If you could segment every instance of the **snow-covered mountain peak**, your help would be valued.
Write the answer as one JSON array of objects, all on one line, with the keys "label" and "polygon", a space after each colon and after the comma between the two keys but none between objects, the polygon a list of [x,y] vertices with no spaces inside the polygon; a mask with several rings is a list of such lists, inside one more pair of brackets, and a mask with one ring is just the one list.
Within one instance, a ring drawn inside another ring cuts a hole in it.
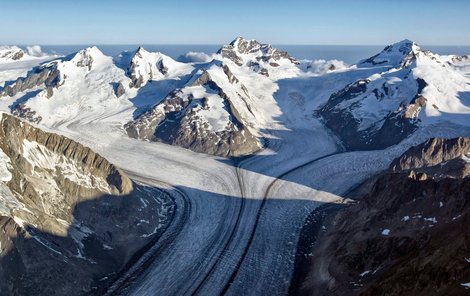
[{"label": "snow-covered mountain peak", "polygon": [[[239,53],[242,54],[246,54],[258,51],[262,49],[263,45],[256,40],[251,40],[245,39],[242,37],[238,37],[229,44]],[[263,44],[266,49],[272,48],[272,46],[268,44]]]},{"label": "snow-covered mountain peak", "polygon": [[78,67],[85,67],[89,69],[87,70],[91,70],[92,67],[94,62],[101,61],[105,59],[109,59],[110,58],[106,56],[95,46],[91,47],[90,47],[83,49],[79,51],[72,57],[70,61]]},{"label": "snow-covered mountain peak", "polygon": [[268,77],[274,76],[274,80],[285,77],[279,72],[288,73],[295,72],[299,63],[296,59],[291,56],[286,52],[275,48],[269,44],[263,44],[255,40],[248,40],[238,36],[235,40],[219,49],[218,53],[223,60],[233,63],[240,67],[244,66],[249,68],[252,71]]},{"label": "snow-covered mountain peak", "polygon": [[367,59],[360,62],[359,65],[366,66],[375,65],[385,66],[389,66],[395,68],[402,68],[410,66],[416,59],[419,56],[426,56],[431,57],[435,56],[430,52],[424,51],[420,48],[418,44],[408,39],[403,40],[398,42],[387,46],[379,53]]},{"label": "snow-covered mountain peak", "polygon": [[[5,96],[16,98],[27,95],[28,99],[13,103],[10,108],[13,114],[27,119],[33,122],[40,122],[51,125],[64,119],[79,118],[92,114],[101,113],[114,107],[129,104],[126,100],[115,100],[126,91],[121,82],[130,82],[129,78],[125,76],[125,72],[114,64],[112,57],[104,55],[97,47],[88,47],[66,57],[47,62],[31,69],[25,76],[19,78],[0,90],[0,97]],[[120,90],[117,85],[121,85]]]},{"label": "snow-covered mountain peak", "polygon": [[132,81],[131,87],[139,88],[145,85],[148,81],[166,79],[174,79],[189,73],[193,70],[193,66],[189,64],[177,62],[170,57],[158,52],[150,52],[145,50],[141,45],[135,52],[128,66],[128,74]]},{"label": "snow-covered mountain peak", "polygon": [[149,62],[152,60],[160,60],[164,58],[166,58],[171,59],[171,58],[159,52],[150,52],[146,50],[143,46],[139,46],[135,51],[131,62],[137,63],[142,62]]},{"label": "snow-covered mountain peak", "polygon": [[409,53],[410,51],[419,50],[420,50],[420,48],[417,43],[408,39],[405,39],[388,46],[391,50],[397,50],[404,53]]},{"label": "snow-covered mountain peak", "polygon": [[0,63],[10,63],[20,61],[32,61],[36,62],[41,60],[45,60],[49,58],[53,58],[54,56],[43,52],[40,46],[36,45],[32,46],[28,46],[24,49],[17,46],[7,46],[3,45],[5,46],[0,46]]},{"label": "snow-covered mountain peak", "polygon": [[[191,149],[195,151],[224,156],[237,156],[249,154],[260,149],[260,145],[250,128],[256,121],[252,112],[252,103],[254,99],[245,86],[233,73],[230,68],[239,68],[223,60],[215,59],[192,73],[191,77],[183,86],[172,91],[160,102],[134,120],[124,126],[129,136],[136,138],[153,141],[161,141]],[[253,76],[258,75],[245,69]]]},{"label": "snow-covered mountain peak", "polygon": [[135,54],[139,54],[140,55],[149,53],[143,46],[139,46],[136,51]]},{"label": "snow-covered mountain peak", "polygon": [[450,64],[446,62],[446,58],[421,49],[417,44],[409,40],[404,40],[386,47],[382,52],[362,62],[357,66],[374,69],[378,71],[366,79],[360,79],[348,85],[340,91],[332,94],[328,102],[320,111],[327,125],[333,130],[337,131],[342,139],[350,149],[380,149],[398,143],[422,126],[444,121],[452,122],[459,125],[468,126],[468,121],[463,114],[470,114],[470,106],[467,99],[467,95],[470,91],[470,83],[468,77]]},{"label": "snow-covered mountain peak", "polygon": [[25,53],[22,49],[16,46],[0,46],[0,61],[14,61],[19,60],[24,57]]},{"label": "snow-covered mountain peak", "polygon": [[400,41],[388,46],[383,51],[390,55],[398,55],[406,56],[412,54],[418,55],[422,50],[420,46],[415,42],[408,39],[403,39],[405,40]]},{"label": "snow-covered mountain peak", "polygon": [[136,61],[140,59],[148,60],[152,58],[150,57],[165,58],[171,58],[159,52],[151,52],[147,50],[142,46],[139,46],[135,51],[133,55],[132,59]]}]

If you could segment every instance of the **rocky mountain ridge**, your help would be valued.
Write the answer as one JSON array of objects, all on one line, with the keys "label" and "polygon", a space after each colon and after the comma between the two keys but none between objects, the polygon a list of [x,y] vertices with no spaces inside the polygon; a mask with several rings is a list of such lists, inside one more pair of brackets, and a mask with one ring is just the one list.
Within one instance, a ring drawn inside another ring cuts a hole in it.
[{"label": "rocky mountain ridge", "polygon": [[140,185],[133,182],[120,170],[90,149],[62,136],[45,132],[7,114],[1,114],[0,125],[0,271],[0,289],[2,293],[18,295],[55,295],[91,293],[104,287],[114,280],[116,275],[130,262],[135,254],[158,237],[172,218],[174,206],[170,197],[160,190]]},{"label": "rocky mountain ridge", "polygon": [[[422,125],[435,123],[441,120],[448,120],[463,123],[462,119],[456,114],[467,113],[470,109],[461,98],[462,94],[468,91],[469,78],[457,71],[438,56],[422,49],[415,43],[405,40],[389,46],[380,53],[359,63],[357,67],[378,67],[382,69],[365,79],[360,79],[332,94],[327,102],[318,111],[326,126],[333,130],[340,138],[345,146],[351,150],[365,150],[382,149],[400,142],[418,130]],[[443,81],[450,81],[445,85]]]},{"label": "rocky mountain ridge", "polygon": [[[373,185],[358,203],[340,211],[329,230],[323,233],[321,241],[309,249],[310,254],[305,256],[310,268],[308,274],[298,275],[304,279],[294,290],[300,295],[376,295],[386,293],[390,295],[463,295],[470,276],[468,265],[468,243],[469,233],[466,226],[470,218],[470,176],[468,155],[470,154],[470,138],[457,138],[455,139],[432,139],[407,151],[393,162],[389,169],[375,180]],[[450,170],[446,168],[447,164],[464,160],[464,164]]]},{"label": "rocky mountain ridge", "polygon": [[[245,120],[240,115],[235,100],[241,100],[245,102],[250,95],[247,89],[232,73],[227,65],[219,61],[213,61],[206,67],[193,74],[185,86],[170,93],[161,103],[157,104],[134,121],[128,123],[125,127],[129,136],[141,139],[155,141],[161,141],[200,152],[223,156],[237,156],[250,154],[260,149],[260,144],[245,124]],[[244,105],[246,109],[250,110],[248,105]]]},{"label": "rocky mountain ridge", "polygon": [[[1,99],[10,102],[9,108],[13,114],[48,127],[84,121],[89,122],[111,117],[117,118],[125,133],[134,138],[152,141],[159,141],[205,153],[223,156],[251,155],[262,147],[261,139],[266,136],[267,128],[288,113],[296,118],[283,119],[286,126],[293,122],[307,121],[311,114],[320,116],[325,125],[335,133],[348,150],[367,150],[380,149],[397,144],[424,126],[447,122],[464,126],[468,125],[465,115],[470,113],[466,98],[470,90],[470,81],[463,71],[465,57],[442,57],[422,49],[414,42],[405,40],[386,47],[382,52],[351,67],[337,61],[301,63],[287,53],[270,45],[239,37],[227,45],[222,46],[211,62],[201,63],[181,63],[159,52],[148,52],[142,46],[134,51],[125,52],[114,58],[106,56],[96,47],[87,48],[69,56],[41,64],[22,77],[7,82],[0,92]],[[320,103],[311,102],[316,95],[312,77],[320,77],[333,86],[331,92],[321,96]],[[291,84],[296,86],[294,91],[285,91]],[[319,72],[311,71],[311,67],[318,68]]]}]

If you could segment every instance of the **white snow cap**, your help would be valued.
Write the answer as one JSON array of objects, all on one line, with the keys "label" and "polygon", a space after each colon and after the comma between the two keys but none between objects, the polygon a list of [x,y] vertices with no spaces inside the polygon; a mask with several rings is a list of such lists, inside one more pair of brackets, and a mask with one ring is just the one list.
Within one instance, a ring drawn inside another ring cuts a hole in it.
[{"label": "white snow cap", "polygon": [[414,42],[407,39],[401,41],[387,46],[378,54],[360,62],[359,65],[376,65],[389,66],[396,67],[401,65],[406,57],[416,55],[421,52],[421,48]]},{"label": "white snow cap", "polygon": [[101,58],[106,57],[96,46],[92,46],[81,50],[77,52],[71,60],[73,62],[76,64],[79,63],[84,63],[93,62],[93,61]]},{"label": "white snow cap", "polygon": [[12,61],[20,59],[24,57],[25,52],[20,48],[16,46],[0,46],[0,61]]},{"label": "white snow cap", "polygon": [[175,79],[183,75],[189,74],[194,68],[192,65],[185,63],[181,63],[176,61],[170,57],[160,52],[150,52],[145,50],[141,45],[136,51],[130,62],[131,63],[129,67],[130,75],[137,77],[142,77],[142,87],[149,81],[167,79]]}]

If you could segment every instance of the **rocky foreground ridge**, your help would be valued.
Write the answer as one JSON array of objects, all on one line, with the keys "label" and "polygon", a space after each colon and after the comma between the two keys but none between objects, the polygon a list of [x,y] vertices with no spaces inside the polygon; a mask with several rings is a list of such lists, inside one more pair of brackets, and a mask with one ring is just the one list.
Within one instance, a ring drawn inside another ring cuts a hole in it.
[{"label": "rocky foreground ridge", "polygon": [[0,127],[0,295],[81,295],[99,292],[114,280],[116,276],[126,265],[131,263],[137,252],[156,240],[171,220],[174,210],[172,199],[162,191],[134,183],[120,170],[92,150],[63,136],[45,132],[7,114],[1,114]]},{"label": "rocky foreground ridge", "polygon": [[470,219],[470,138],[457,138],[455,139],[432,139],[407,151],[393,162],[388,170],[378,177],[369,191],[358,203],[341,210],[334,220],[331,228],[318,235],[319,239],[313,242],[299,258],[306,264],[302,266],[302,273],[297,273],[292,290],[292,294],[303,295],[462,295],[468,292],[470,277],[469,260],[470,248],[470,232],[467,227]]}]

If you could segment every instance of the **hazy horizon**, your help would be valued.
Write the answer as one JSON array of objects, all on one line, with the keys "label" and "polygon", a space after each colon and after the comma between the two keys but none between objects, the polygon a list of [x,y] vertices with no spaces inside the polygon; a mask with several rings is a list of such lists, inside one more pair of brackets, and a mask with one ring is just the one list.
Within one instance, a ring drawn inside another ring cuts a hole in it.
[{"label": "hazy horizon", "polygon": [[[132,51],[142,45],[146,50],[153,52],[160,52],[182,62],[194,61],[202,56],[206,59],[219,50],[222,44],[215,44],[197,45],[193,44],[181,45],[157,44],[134,44],[112,45],[88,44],[79,44],[75,45],[40,45],[44,53],[51,53],[64,56],[73,53],[90,46],[96,46],[106,55],[115,57],[126,51]],[[382,50],[388,44],[380,45],[284,45],[274,44],[273,46],[281,50],[287,51],[290,55],[300,60],[341,60],[347,63],[352,64],[376,54]],[[429,50],[437,54],[444,55],[470,55],[470,46],[421,46],[424,50]],[[27,50],[29,45],[19,45]]]}]

